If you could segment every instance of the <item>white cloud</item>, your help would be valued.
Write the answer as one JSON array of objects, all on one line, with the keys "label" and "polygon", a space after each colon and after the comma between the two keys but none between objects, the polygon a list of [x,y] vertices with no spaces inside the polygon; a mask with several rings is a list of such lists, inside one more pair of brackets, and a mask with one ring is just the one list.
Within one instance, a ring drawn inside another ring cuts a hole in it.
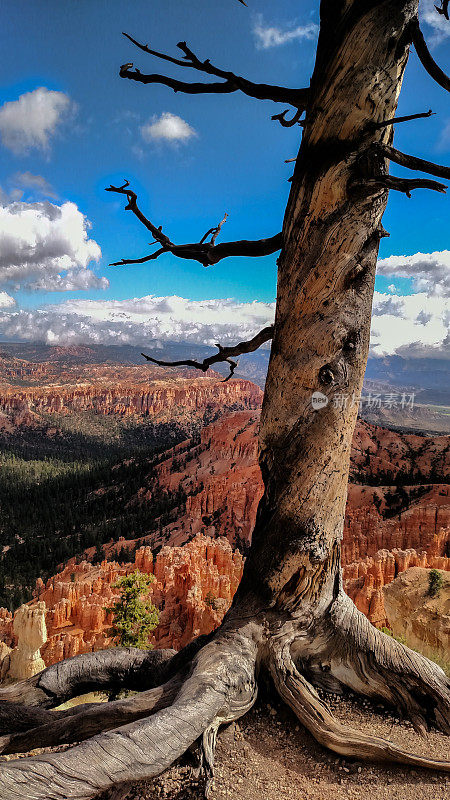
[{"label": "white cloud", "polygon": [[43,176],[34,174],[29,171],[19,172],[14,175],[12,179],[14,183],[24,188],[33,191],[35,194],[52,199],[57,199],[57,195],[54,189],[48,181]]},{"label": "white cloud", "polygon": [[0,206],[0,286],[35,290],[58,291],[92,288],[107,288],[109,282],[104,278],[99,278],[87,267],[93,262],[99,261],[102,252],[96,241],[88,237],[90,223],[73,202],[65,202],[60,206],[46,201],[31,203],[15,202]]},{"label": "white cloud", "polygon": [[318,34],[318,25],[311,23],[296,26],[292,24],[283,27],[267,25],[260,14],[256,19],[252,30],[256,40],[256,45],[258,49],[267,49],[280,46],[296,40],[315,40]]},{"label": "white cloud", "polygon": [[154,116],[140,128],[141,134],[143,139],[148,142],[155,141],[165,141],[171,143],[185,142],[189,139],[198,135],[194,129],[184,120],[180,117],[169,112],[163,112],[160,117]]},{"label": "white cloud", "polygon": [[373,310],[374,323],[371,334],[371,351],[373,355],[390,355],[394,353],[405,356],[431,356],[450,357],[448,345],[450,315],[448,311],[448,301],[443,297],[430,296],[423,292],[401,297],[375,292]]},{"label": "white cloud", "polygon": [[426,292],[431,296],[450,297],[450,249],[431,253],[418,253],[409,256],[395,255],[379,260],[377,266],[377,274],[395,277],[412,278],[415,292]]},{"label": "white cloud", "polygon": [[396,284],[390,284],[388,287],[388,291],[393,294],[396,294],[397,292],[397,287],[394,285]]},{"label": "white cloud", "polygon": [[213,345],[218,341],[224,344],[230,344],[253,335],[263,327],[274,320],[274,304],[261,302],[241,303],[228,299],[193,301],[175,296],[163,297],[149,296],[118,301],[70,300],[57,305],[50,305],[41,310],[19,311],[0,315],[0,334],[10,339],[35,340],[61,344],[76,343],[134,344],[159,341],[180,341],[194,344]]},{"label": "white cloud", "polygon": [[5,309],[14,307],[16,304],[16,302],[13,297],[12,297],[5,292],[4,291],[0,291],[0,309]]},{"label": "white cloud", "polygon": [[377,316],[389,315],[395,317],[402,317],[404,312],[404,297],[396,295],[387,295],[376,292],[375,291],[373,303],[372,316]]},{"label": "white cloud", "polygon": [[4,103],[0,108],[0,132],[3,145],[17,154],[25,153],[34,148],[45,150],[49,150],[50,140],[55,134],[60,124],[70,111],[77,107],[64,92],[49,90],[45,87],[40,87],[32,91],[21,95],[17,100]]},{"label": "white cloud", "polygon": [[[85,299],[69,300],[32,311],[6,310],[0,313],[0,336],[7,338],[63,344],[88,343],[150,345],[156,350],[162,342],[175,341],[213,346],[216,342],[231,344],[250,337],[274,319],[274,303],[240,303],[230,299],[194,301],[176,296],[161,297],[150,295],[126,300],[93,300]],[[448,328],[450,317],[445,298],[429,297],[424,293],[401,297],[376,292],[374,298],[374,321],[371,337],[371,354],[380,356],[393,354],[450,357]]]},{"label": "white cloud", "polygon": [[430,37],[426,37],[429,45],[436,46],[445,40],[450,34],[450,25],[444,16],[438,13],[435,7],[440,5],[440,0],[421,0],[419,8],[420,18],[432,29],[432,33]]}]

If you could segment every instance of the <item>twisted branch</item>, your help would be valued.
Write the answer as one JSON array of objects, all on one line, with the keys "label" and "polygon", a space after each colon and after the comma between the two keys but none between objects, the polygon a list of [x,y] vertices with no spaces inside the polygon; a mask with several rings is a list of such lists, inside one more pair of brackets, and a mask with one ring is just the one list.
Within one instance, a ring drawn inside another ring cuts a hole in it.
[{"label": "twisted branch", "polygon": [[[430,53],[419,25],[417,17],[413,22],[411,26],[412,39],[417,55],[423,66],[430,76],[443,88],[450,92],[450,79],[436,63]],[[446,10],[448,14],[448,4],[446,4]]]},{"label": "twisted branch", "polygon": [[303,126],[303,121],[299,120],[304,109],[298,108],[295,113],[291,120],[287,120],[286,117],[288,110],[286,110],[278,114],[272,115],[271,119],[279,121],[282,126],[287,128],[292,127],[296,124]]},{"label": "twisted branch", "polygon": [[[443,15],[447,20],[448,21],[450,20],[449,13],[449,0],[441,0],[442,5],[440,6],[442,7],[435,6],[436,11],[441,15]],[[240,0],[241,3],[244,0]]]},{"label": "twisted branch", "polygon": [[[150,254],[138,259],[124,259],[114,262],[109,266],[119,266],[127,264],[143,263],[156,259],[165,252],[169,252],[180,258],[196,260],[204,266],[214,265],[224,258],[234,256],[259,257],[272,254],[281,248],[282,238],[280,233],[266,239],[254,240],[241,240],[216,245],[215,242],[228,215],[226,214],[218,225],[208,230],[199,242],[189,243],[178,245],[172,242],[168,236],[162,231],[162,226],[156,227],[143,213],[137,204],[137,194],[129,188],[129,181],[125,181],[122,186],[110,186],[105,190],[125,195],[128,201],[125,210],[131,210],[139,220],[152,234],[156,243],[162,245],[159,249]],[[210,241],[205,240],[211,235]]]},{"label": "twisted branch", "polygon": [[230,365],[230,374],[225,378],[223,382],[227,382],[233,375],[238,364],[232,359],[246,353],[253,352],[258,349],[261,345],[273,338],[274,325],[271,325],[263,329],[250,340],[241,342],[236,345],[228,347],[223,347],[219,344],[216,345],[219,351],[217,354],[207,357],[201,362],[193,360],[168,361],[158,360],[143,353],[140,354],[147,360],[159,366],[172,367],[185,366],[201,370],[202,372],[206,372],[210,367],[217,363],[226,362]]},{"label": "twisted branch", "polygon": [[295,89],[265,84],[258,84],[229,71],[221,69],[211,64],[210,60],[201,61],[185,42],[178,42],[177,47],[184,53],[183,58],[179,59],[152,49],[138,41],[128,34],[124,33],[125,37],[144,52],[180,67],[190,68],[223,79],[222,83],[189,83],[158,74],[143,74],[137,68],[133,70],[133,62],[122,65],[119,72],[120,77],[147,84],[159,83],[167,86],[173,90],[191,94],[212,93],[232,93],[240,90],[246,95],[257,99],[288,103],[298,109],[305,110],[308,101],[309,89]]},{"label": "twisted branch", "polygon": [[424,172],[440,177],[450,179],[450,167],[443,166],[402,152],[389,145],[380,143],[376,145],[385,157],[407,168]]}]

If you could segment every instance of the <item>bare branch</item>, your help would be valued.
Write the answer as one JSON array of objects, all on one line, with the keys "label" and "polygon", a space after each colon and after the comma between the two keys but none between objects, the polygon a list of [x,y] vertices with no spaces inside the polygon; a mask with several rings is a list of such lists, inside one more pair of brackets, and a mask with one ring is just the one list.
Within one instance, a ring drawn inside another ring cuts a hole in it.
[{"label": "bare branch", "polygon": [[263,329],[250,340],[242,342],[234,346],[228,347],[224,347],[219,344],[216,345],[219,351],[217,354],[207,357],[201,362],[190,359],[170,362],[156,359],[143,353],[140,354],[147,360],[160,366],[169,367],[185,366],[201,370],[202,372],[206,372],[212,366],[217,363],[226,362],[230,365],[230,374],[224,379],[224,383],[232,377],[237,366],[237,362],[233,361],[232,359],[246,353],[254,352],[263,344],[273,338],[274,325],[271,325]]},{"label": "bare branch", "polygon": [[373,130],[379,129],[390,125],[422,118],[427,118],[435,113],[430,108],[427,112],[417,113],[415,114],[397,117],[382,121],[378,122],[374,122],[370,124],[370,128]]},{"label": "bare branch", "polygon": [[412,24],[411,28],[412,32],[412,39],[417,55],[423,66],[430,76],[443,88],[450,92],[450,79],[435,62],[430,53],[426,44],[424,37],[420,28],[417,17]]},{"label": "bare branch", "polygon": [[174,245],[167,236],[162,231],[162,227],[157,228],[141,211],[137,205],[137,196],[135,192],[129,188],[129,181],[125,180],[123,185],[118,187],[111,185],[105,191],[113,192],[125,195],[129,203],[125,206],[125,210],[131,210],[144,226],[149,230],[150,230],[155,240],[168,249]]},{"label": "bare branch", "polygon": [[[204,266],[214,265],[224,258],[232,256],[259,257],[272,254],[281,248],[282,240],[281,232],[269,238],[257,240],[240,240],[233,242],[215,244],[216,239],[228,216],[227,213],[219,224],[213,228],[209,229],[200,242],[196,242],[177,245],[162,231],[162,226],[156,227],[143,213],[137,205],[137,195],[130,187],[128,181],[124,181],[123,185],[117,186],[110,185],[106,191],[122,194],[127,197],[126,210],[131,210],[139,220],[153,234],[154,240],[162,246],[152,254],[136,259],[123,259],[117,262],[113,262],[112,266],[121,266],[127,264],[144,263],[156,259],[165,252],[169,252],[180,258],[196,260]],[[208,243],[206,240],[211,234],[211,239]]]},{"label": "bare branch", "polygon": [[[441,4],[442,3],[441,7],[435,6],[436,11],[441,15],[443,15],[447,20],[448,21],[450,20],[449,13],[449,0],[441,0]],[[244,0],[240,0],[241,3]]]},{"label": "bare branch", "polygon": [[128,34],[124,33],[126,37],[143,52],[182,67],[192,68],[203,73],[224,79],[222,83],[188,83],[162,75],[154,74],[143,74],[137,69],[133,69],[133,63],[124,64],[120,68],[120,76],[146,84],[151,83],[159,83],[167,86],[176,91],[180,91],[191,94],[210,93],[231,93],[239,90],[248,96],[258,99],[287,103],[297,108],[305,110],[308,101],[309,89],[293,89],[265,84],[257,84],[227,70],[223,70],[213,65],[208,59],[201,61],[187,45],[186,42],[179,42],[177,46],[184,54],[183,58],[179,59],[149,48],[132,37]]},{"label": "bare branch", "polygon": [[277,120],[284,127],[292,127],[296,124],[302,125],[302,122],[300,120],[301,115],[304,109],[298,108],[291,120],[286,120],[285,116],[289,110],[286,110],[275,115],[272,115],[271,120]]},{"label": "bare branch", "polygon": [[405,193],[410,199],[411,191],[418,188],[423,188],[445,193],[447,188],[444,184],[428,179],[406,179],[394,176],[384,175],[386,176],[379,176],[375,178],[366,180],[363,186],[367,186],[376,191],[390,189]]},{"label": "bare branch", "polygon": [[386,144],[380,144],[376,147],[380,149],[384,156],[404,167],[428,173],[440,177],[450,179],[450,167],[442,166],[417,157],[406,154]]},{"label": "bare branch", "polygon": [[152,260],[156,260],[163,252],[168,252],[168,248],[160,248],[153,253],[147,256],[141,258],[135,259],[122,259],[117,262],[111,262],[108,266],[120,266],[130,264],[139,264],[147,262]]},{"label": "bare branch", "polygon": [[216,228],[214,229],[213,234],[211,237],[210,244],[214,245],[223,225],[226,221],[228,217],[228,213],[225,213],[223,218]]}]

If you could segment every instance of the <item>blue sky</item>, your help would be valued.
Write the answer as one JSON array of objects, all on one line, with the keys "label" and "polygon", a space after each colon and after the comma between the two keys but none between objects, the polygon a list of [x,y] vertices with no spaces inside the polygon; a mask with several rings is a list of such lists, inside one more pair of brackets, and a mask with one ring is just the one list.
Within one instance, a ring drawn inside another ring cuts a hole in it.
[{"label": "blue sky", "polygon": [[[4,209],[20,204],[23,211],[43,202],[59,207],[68,202],[75,204],[68,228],[79,225],[83,215],[91,225],[86,236],[101,249],[101,257],[92,244],[92,262],[81,242],[73,285],[81,285],[78,268],[95,272],[84,291],[71,291],[71,282],[38,277],[47,264],[38,262],[32,279],[28,262],[21,276],[19,257],[12,258],[10,235],[6,255],[17,268],[5,273],[1,289],[17,303],[5,301],[3,335],[31,337],[34,319],[37,336],[45,336],[45,320],[51,320],[55,337],[64,340],[64,328],[55,334],[55,306],[61,303],[60,314],[101,317],[101,304],[114,303],[115,313],[129,314],[120,303],[132,298],[177,296],[194,301],[231,298],[239,304],[262,300],[270,317],[276,290],[275,255],[261,260],[228,259],[206,270],[196,262],[178,261],[169,254],[147,265],[122,268],[107,267],[109,261],[146,254],[149,236],[116,196],[105,193],[104,186],[128,178],[138,194],[141,207],[178,242],[197,240],[228,211],[222,239],[255,238],[271,235],[280,229],[289,187],[290,166],[283,163],[298,150],[300,129],[283,129],[269,118],[282,107],[236,94],[189,97],[161,86],[144,86],[118,78],[118,67],[129,60],[145,72],[164,72],[164,64],[140,52],[121,36],[122,29],[165,52],[176,54],[176,42],[184,39],[198,55],[256,80],[293,86],[307,86],[314,62],[318,3],[307,0],[253,0],[247,9],[235,0],[137,0],[130,3],[107,0],[18,0],[4,10],[0,37],[3,57],[0,90],[0,181]],[[392,191],[383,225],[392,235],[381,243],[380,258],[448,253],[450,196],[416,190],[411,200]],[[398,109],[403,115],[433,108],[435,117],[398,126],[395,145],[401,150],[444,163],[450,161],[450,110],[447,96],[427,75],[412,52]],[[387,296],[423,295],[425,315],[435,308],[435,280],[450,263],[438,257],[415,261],[418,280],[409,280],[407,264],[377,278],[377,292]],[[432,0],[422,0],[422,25],[437,62],[449,72],[449,26],[433,10]],[[43,97],[55,113],[55,125],[48,129],[23,100],[21,124],[28,125],[26,115],[31,112],[29,136],[14,129],[18,100],[41,88],[57,93]],[[178,142],[144,133],[167,113],[185,122],[193,133]],[[442,341],[441,318],[435,331],[424,342]],[[440,286],[438,293],[439,315],[445,311]],[[30,174],[47,182],[51,189],[30,178]],[[5,212],[5,227],[12,218]],[[173,331],[182,337],[182,326]],[[168,74],[178,75],[176,66]]]}]

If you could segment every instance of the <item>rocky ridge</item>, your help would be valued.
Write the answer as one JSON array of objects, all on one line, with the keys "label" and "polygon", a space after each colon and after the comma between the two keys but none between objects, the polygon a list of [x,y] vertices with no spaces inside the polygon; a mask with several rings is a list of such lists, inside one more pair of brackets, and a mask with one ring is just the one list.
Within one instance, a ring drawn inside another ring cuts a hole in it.
[{"label": "rocky ridge", "polygon": [[21,389],[9,386],[0,387],[0,428],[11,429],[42,424],[41,415],[68,414],[88,411],[98,415],[126,417],[151,417],[154,422],[168,421],[175,422],[182,418],[190,418],[204,412],[209,408],[224,410],[236,408],[258,409],[262,399],[262,391],[249,381],[239,380],[225,383],[216,377],[168,376],[162,379],[161,370],[140,372],[140,381],[136,380],[139,367],[128,369],[135,381],[115,379],[115,371],[101,370],[94,380],[74,383],[59,383],[42,386],[31,386]]},{"label": "rocky ridge", "polygon": [[[386,624],[382,587],[410,566],[434,567],[450,570],[450,493],[448,483],[433,480],[448,481],[450,464],[450,436],[428,437],[389,431],[358,420],[352,447],[350,481],[342,547],[346,591],[374,624]],[[231,543],[244,551],[249,544],[258,505],[263,489],[257,458],[257,436],[258,414],[241,410],[202,429],[200,444],[190,448],[186,441],[172,449],[157,467],[147,487],[142,487],[132,503],[150,502],[156,486],[171,489],[182,486],[187,495],[186,509],[170,524],[149,537],[148,544],[154,548],[165,542],[180,545],[200,531],[212,536],[226,535]]]}]

